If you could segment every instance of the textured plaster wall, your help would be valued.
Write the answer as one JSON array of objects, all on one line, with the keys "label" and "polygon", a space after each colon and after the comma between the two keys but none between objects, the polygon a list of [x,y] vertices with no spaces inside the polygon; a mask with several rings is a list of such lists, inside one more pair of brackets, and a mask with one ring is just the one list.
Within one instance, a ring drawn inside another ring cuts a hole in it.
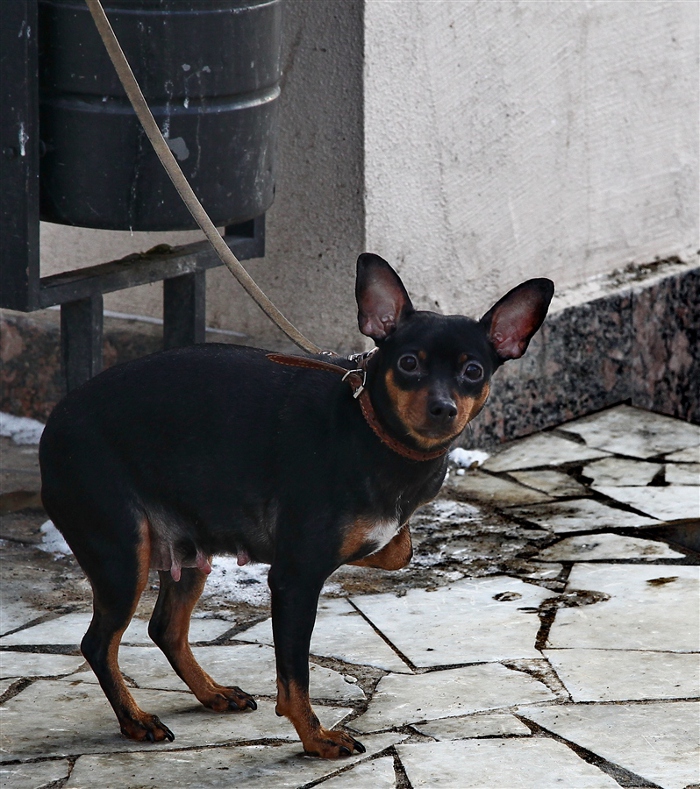
[{"label": "textured plaster wall", "polygon": [[642,263],[673,255],[689,256],[698,246],[697,120],[698,116],[698,8],[696,2],[587,1],[415,0],[408,2],[366,1],[365,154],[367,245],[397,263],[423,306],[436,305],[445,312],[481,313],[506,290],[528,276],[549,275],[563,288],[629,263]]},{"label": "textured plaster wall", "polygon": [[[277,197],[269,215],[266,259],[246,264],[259,283],[298,326],[320,345],[345,350],[359,346],[353,302],[354,258],[368,248],[395,262],[418,306],[478,315],[511,286],[530,276],[551,275],[559,287],[576,286],[621,266],[677,255],[686,260],[697,247],[698,12],[696,0],[534,0],[286,0],[283,85]],[[44,273],[103,261],[165,241],[178,244],[177,234],[118,234],[45,226],[42,233]],[[247,333],[260,345],[280,345],[280,338],[223,269],[209,273],[208,324]],[[161,288],[157,285],[107,297],[108,309],[160,316]]]}]

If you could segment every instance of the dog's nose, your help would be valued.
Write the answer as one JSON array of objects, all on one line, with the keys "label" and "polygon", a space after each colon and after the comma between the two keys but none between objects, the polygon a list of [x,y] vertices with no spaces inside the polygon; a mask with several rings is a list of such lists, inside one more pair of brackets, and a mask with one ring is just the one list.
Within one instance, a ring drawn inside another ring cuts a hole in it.
[{"label": "dog's nose", "polygon": [[435,398],[429,403],[428,410],[430,416],[433,421],[444,424],[451,422],[457,416],[457,408],[455,403],[450,399],[439,399]]}]

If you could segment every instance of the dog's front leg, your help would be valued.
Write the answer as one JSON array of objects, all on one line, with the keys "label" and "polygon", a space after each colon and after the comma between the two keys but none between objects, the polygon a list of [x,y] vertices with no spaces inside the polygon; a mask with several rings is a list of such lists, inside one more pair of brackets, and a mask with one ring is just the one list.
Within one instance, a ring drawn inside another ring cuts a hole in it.
[{"label": "dog's front leg", "polygon": [[310,642],[315,620],[319,595],[327,574],[320,574],[306,563],[274,562],[268,577],[272,600],[272,620],[277,666],[277,714],[288,717],[294,726],[307,753],[324,758],[337,758],[350,755],[354,752],[365,753],[365,747],[345,732],[328,730],[322,727],[310,704],[309,695],[309,656]]}]

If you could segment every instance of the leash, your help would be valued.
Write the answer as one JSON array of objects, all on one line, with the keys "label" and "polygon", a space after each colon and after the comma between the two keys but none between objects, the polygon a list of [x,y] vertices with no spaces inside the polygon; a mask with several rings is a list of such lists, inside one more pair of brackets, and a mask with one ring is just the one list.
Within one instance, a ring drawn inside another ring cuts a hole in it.
[{"label": "leash", "polygon": [[267,358],[276,363],[290,366],[331,372],[342,375],[342,379],[348,382],[353,392],[353,396],[358,402],[366,422],[383,444],[404,458],[415,461],[425,461],[434,460],[445,455],[449,447],[431,451],[417,450],[399,441],[388,433],[380,423],[370,399],[366,387],[367,363],[377,349],[350,357],[358,365],[356,369],[349,369],[333,363],[311,358],[307,358],[284,354],[273,353],[267,354]]},{"label": "leash", "polygon": [[307,353],[337,355],[328,351],[324,351],[309,340],[282,314],[258,286],[227,245],[193,191],[163,136],[153,116],[137,81],[99,0],[85,0],[103,42],[121,83],[139,120],[159,159],[184,203],[222,261],[248,294],[273,323],[293,342]]}]

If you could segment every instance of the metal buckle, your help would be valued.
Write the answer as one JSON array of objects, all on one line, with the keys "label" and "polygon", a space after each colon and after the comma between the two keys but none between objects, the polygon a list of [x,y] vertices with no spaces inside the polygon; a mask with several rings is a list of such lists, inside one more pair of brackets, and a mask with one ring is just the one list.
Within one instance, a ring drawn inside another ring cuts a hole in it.
[{"label": "metal buckle", "polygon": [[358,374],[362,376],[362,381],[360,385],[357,389],[353,391],[353,398],[357,399],[365,389],[366,381],[366,370],[362,368],[355,369],[349,370],[343,375],[342,380],[344,381],[352,374]]}]

